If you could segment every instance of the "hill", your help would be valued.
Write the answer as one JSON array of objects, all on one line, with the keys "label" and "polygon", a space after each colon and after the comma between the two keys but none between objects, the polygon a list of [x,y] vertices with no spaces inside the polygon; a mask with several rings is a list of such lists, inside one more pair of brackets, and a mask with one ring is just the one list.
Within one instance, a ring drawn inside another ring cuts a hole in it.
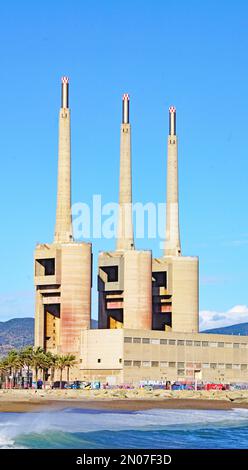
[{"label": "hill", "polygon": [[220,334],[229,335],[248,335],[248,323],[243,323],[239,324],[236,324],[224,327],[214,328],[216,329],[210,329],[202,331],[202,333]]},{"label": "hill", "polygon": [[32,345],[34,342],[34,319],[29,317],[25,318],[14,318],[5,322],[0,322],[0,357],[6,354],[12,349],[19,349],[27,345]]}]

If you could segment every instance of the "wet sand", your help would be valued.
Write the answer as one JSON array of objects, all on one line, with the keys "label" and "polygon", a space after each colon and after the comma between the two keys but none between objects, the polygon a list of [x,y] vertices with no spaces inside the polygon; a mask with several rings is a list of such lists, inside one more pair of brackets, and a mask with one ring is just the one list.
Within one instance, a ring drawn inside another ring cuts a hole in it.
[{"label": "wet sand", "polygon": [[58,401],[50,400],[39,402],[0,402],[0,412],[37,412],[50,410],[62,410],[68,408],[84,409],[124,411],[135,411],[151,409],[178,409],[211,410],[229,410],[235,408],[248,408],[248,403],[229,402],[220,400],[208,400],[186,399],[176,399],[172,400],[157,401],[151,400],[131,400],[125,401],[121,400],[109,401],[97,401],[99,400],[89,401],[60,400]]},{"label": "wet sand", "polygon": [[146,391],[145,390],[90,390],[86,391],[76,390],[0,390],[0,412],[36,412],[48,410],[61,410],[67,408],[87,409],[137,411],[157,408],[158,409],[188,409],[211,410],[226,410],[234,408],[248,408],[248,391],[168,391],[164,390]]}]

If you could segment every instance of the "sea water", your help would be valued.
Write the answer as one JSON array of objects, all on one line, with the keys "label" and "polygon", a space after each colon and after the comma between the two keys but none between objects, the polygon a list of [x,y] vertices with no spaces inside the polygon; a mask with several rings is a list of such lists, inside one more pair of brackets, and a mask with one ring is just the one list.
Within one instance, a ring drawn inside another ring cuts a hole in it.
[{"label": "sea water", "polygon": [[163,449],[230,448],[242,449],[248,447],[248,409],[235,409],[222,411],[214,410],[170,410],[154,409],[143,411],[123,411],[85,410],[68,408],[61,411],[47,411],[31,413],[0,413],[0,448],[73,449],[111,449],[126,448]]}]

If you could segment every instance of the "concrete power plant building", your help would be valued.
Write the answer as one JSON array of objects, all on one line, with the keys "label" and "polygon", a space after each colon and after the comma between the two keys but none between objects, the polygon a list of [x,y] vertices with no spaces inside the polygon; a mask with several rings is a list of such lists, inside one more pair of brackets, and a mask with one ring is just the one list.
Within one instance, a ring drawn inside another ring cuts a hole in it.
[{"label": "concrete power plant building", "polygon": [[176,131],[176,111],[175,107],[169,107],[169,131],[167,149],[167,189],[166,212],[166,233],[164,255],[162,258],[157,258],[153,259],[152,269],[153,313],[153,329],[180,332],[198,333],[199,328],[199,300],[198,287],[199,283],[198,266],[198,258],[182,256],[180,240],[179,217],[178,182],[178,145]]},{"label": "concrete power plant building", "polygon": [[131,126],[129,122],[129,96],[124,94],[122,104],[122,121],[120,135],[120,165],[118,231],[116,245],[116,252],[99,253],[98,266],[99,314],[99,328],[121,328],[142,329],[151,330],[152,326],[152,293],[151,278],[152,256],[151,251],[146,251],[136,250],[134,245],[132,213],[132,182],[131,159]]},{"label": "concrete power plant building", "polygon": [[133,230],[132,207],[131,128],[129,116],[130,99],[127,94],[123,95],[120,140],[120,168],[118,228],[115,251],[100,253],[98,259],[98,329],[90,329],[91,277],[91,245],[87,243],[77,243],[73,240],[71,216],[70,161],[70,112],[68,106],[68,79],[62,78],[62,103],[60,114],[57,210],[55,236],[53,244],[37,245],[35,252],[35,285],[36,289],[35,344],[53,352],[70,352],[76,354],[78,362],[72,378],[82,380],[97,380],[114,384],[128,383],[135,384],[146,381],[200,380],[219,382],[248,382],[248,337],[199,333],[199,288],[198,257],[182,256],[179,225],[178,172],[178,146],[176,128],[176,110],[173,106],[169,108],[169,132],[167,146],[167,179],[166,236],[163,256],[152,259],[152,252],[135,249]]},{"label": "concrete power plant building", "polygon": [[73,238],[71,208],[71,152],[69,94],[69,81],[67,77],[62,77],[62,89],[61,106],[59,114],[59,138],[58,161],[57,203],[55,233],[53,244],[40,244],[36,246],[35,255],[35,288],[36,292],[35,317],[35,345],[55,353],[70,353],[79,354],[81,329],[90,328],[91,314],[91,272],[92,266],[91,243],[76,243]]}]

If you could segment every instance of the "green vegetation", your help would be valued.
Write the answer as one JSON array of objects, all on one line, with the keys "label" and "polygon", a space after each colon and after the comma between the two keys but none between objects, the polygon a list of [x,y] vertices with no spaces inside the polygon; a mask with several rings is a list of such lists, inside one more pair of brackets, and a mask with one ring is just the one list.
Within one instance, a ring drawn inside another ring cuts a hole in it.
[{"label": "green vegetation", "polygon": [[40,347],[35,348],[32,346],[27,346],[19,351],[15,350],[11,350],[7,355],[0,360],[0,384],[8,388],[21,387],[30,388],[30,378],[31,372],[33,372],[36,385],[41,372],[44,384],[48,380],[53,383],[56,370],[60,370],[60,388],[62,388],[63,370],[67,368],[67,381],[69,381],[70,375],[70,368],[74,366],[76,362],[75,356],[71,354],[63,355],[55,355],[50,352],[46,352]]}]

